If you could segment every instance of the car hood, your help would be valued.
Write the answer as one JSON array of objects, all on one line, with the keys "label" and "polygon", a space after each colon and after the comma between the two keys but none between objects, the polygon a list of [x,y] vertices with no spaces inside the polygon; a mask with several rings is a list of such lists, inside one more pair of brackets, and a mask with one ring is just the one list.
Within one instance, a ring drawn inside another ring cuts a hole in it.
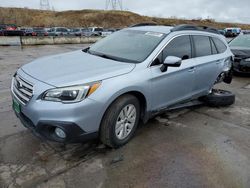
[{"label": "car hood", "polygon": [[25,65],[21,68],[25,73],[38,80],[46,83],[53,86],[60,87],[74,85],[83,84],[102,80],[121,75],[128,73],[134,69],[135,65],[136,64],[119,62],[103,58],[85,53],[80,50],[78,51],[46,57],[38,59],[30,63]]},{"label": "car hood", "polygon": [[235,57],[244,58],[249,58],[250,56],[250,48],[242,47],[230,47],[232,52],[235,56]]}]

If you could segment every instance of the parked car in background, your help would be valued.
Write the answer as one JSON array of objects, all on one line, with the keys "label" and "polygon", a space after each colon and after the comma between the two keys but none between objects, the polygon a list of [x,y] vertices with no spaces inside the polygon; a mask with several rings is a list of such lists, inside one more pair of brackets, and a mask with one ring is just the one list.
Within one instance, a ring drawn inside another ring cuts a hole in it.
[{"label": "parked car in background", "polygon": [[19,29],[24,32],[24,36],[35,36],[38,34],[35,32],[34,31],[32,28],[21,28],[23,29]]},{"label": "parked car in background", "polygon": [[18,30],[18,27],[14,24],[6,24],[4,30],[8,30],[9,31],[14,30]]},{"label": "parked car in background", "polygon": [[117,30],[113,29],[104,29],[101,34],[102,37],[105,37],[115,32]]},{"label": "parked car in background", "polygon": [[83,28],[81,31],[82,36],[89,37],[93,35],[93,34],[91,30],[92,29],[87,28]]},{"label": "parked car in background", "polygon": [[21,30],[15,29],[17,30],[4,30],[2,31],[4,36],[25,36],[25,32]]},{"label": "parked car in background", "polygon": [[91,33],[90,29],[86,28],[75,28],[70,30],[70,35],[77,36],[91,36],[92,32]]},{"label": "parked car in background", "polygon": [[48,35],[51,36],[66,36],[70,34],[70,30],[68,28],[62,27],[54,27],[52,28],[48,31]]},{"label": "parked car in background", "polygon": [[101,27],[89,27],[89,30],[91,35],[89,36],[101,36],[104,29]]},{"label": "parked car in background", "polygon": [[224,30],[217,30],[219,31],[221,35],[225,36],[226,35],[226,31]]},{"label": "parked car in background", "polygon": [[209,105],[224,106],[234,104],[235,97],[229,92],[221,90],[213,90],[214,84],[224,81],[229,84],[232,79],[230,72],[232,65],[231,59],[233,55],[224,37],[211,29],[200,29],[194,26],[176,26],[178,27],[154,26],[128,28],[115,33],[82,50],[38,59],[22,67],[14,74],[11,88],[13,100],[13,108],[17,116],[26,127],[31,129],[35,134],[50,140],[64,143],[77,142],[82,142],[92,139],[98,138],[106,145],[116,148],[126,144],[134,135],[140,120],[146,122],[151,118],[165,111],[183,107],[202,97]]},{"label": "parked car in background", "polygon": [[0,24],[0,31],[2,31],[6,29],[6,25],[4,24]]},{"label": "parked car in background", "polygon": [[0,24],[0,30],[16,30],[19,28],[14,24]]},{"label": "parked car in background", "polygon": [[239,35],[239,36],[232,40],[229,44],[231,50],[235,56],[234,58],[233,69],[235,73],[245,73],[250,74],[250,35]]},{"label": "parked car in background", "polygon": [[23,36],[24,34],[24,32],[18,29],[18,27],[14,24],[2,24],[0,25],[1,35],[8,36]]},{"label": "parked car in background", "polygon": [[71,28],[69,34],[72,36],[81,36],[82,34],[82,28],[73,28],[72,30]]},{"label": "parked car in background", "polygon": [[90,37],[91,36],[101,36],[103,31],[103,28],[99,27],[91,27],[87,28],[83,28],[82,31],[82,36]]},{"label": "parked car in background", "polygon": [[36,36],[48,36],[48,33],[46,29],[42,27],[37,27],[33,29],[34,33],[36,33]]},{"label": "parked car in background", "polygon": [[225,28],[225,36],[228,37],[234,37],[238,36],[241,32],[241,28]]},{"label": "parked car in background", "polygon": [[4,32],[5,26],[4,25],[0,25],[0,36],[4,36]]},{"label": "parked car in background", "polygon": [[245,34],[250,34],[250,30],[242,30],[242,33]]}]

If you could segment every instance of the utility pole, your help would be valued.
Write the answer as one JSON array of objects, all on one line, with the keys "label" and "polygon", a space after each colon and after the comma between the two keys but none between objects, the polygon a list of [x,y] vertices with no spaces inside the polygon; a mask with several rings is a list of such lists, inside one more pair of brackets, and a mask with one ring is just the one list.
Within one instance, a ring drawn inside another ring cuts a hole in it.
[{"label": "utility pole", "polygon": [[123,10],[123,7],[122,0],[106,0],[106,10]]},{"label": "utility pole", "polygon": [[50,5],[49,0],[40,0],[40,9],[43,10],[50,10]]}]

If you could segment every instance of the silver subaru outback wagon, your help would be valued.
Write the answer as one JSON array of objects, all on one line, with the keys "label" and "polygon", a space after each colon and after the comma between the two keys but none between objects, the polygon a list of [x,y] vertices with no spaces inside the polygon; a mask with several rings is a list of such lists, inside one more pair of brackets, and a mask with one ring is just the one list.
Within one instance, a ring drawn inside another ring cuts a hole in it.
[{"label": "silver subaru outback wagon", "polygon": [[175,27],[159,26],[144,26],[140,25],[124,29],[105,38],[85,49],[77,51],[40,58],[18,69],[13,78],[11,87],[13,100],[13,109],[25,127],[31,129],[37,136],[54,141],[65,143],[80,142],[98,138],[105,144],[115,148],[126,144],[133,136],[140,120],[144,122],[158,114],[181,104],[201,98],[210,94],[215,83],[222,81],[228,82],[228,76],[232,66],[232,54],[223,36],[218,34],[215,30],[211,29],[185,25]]}]

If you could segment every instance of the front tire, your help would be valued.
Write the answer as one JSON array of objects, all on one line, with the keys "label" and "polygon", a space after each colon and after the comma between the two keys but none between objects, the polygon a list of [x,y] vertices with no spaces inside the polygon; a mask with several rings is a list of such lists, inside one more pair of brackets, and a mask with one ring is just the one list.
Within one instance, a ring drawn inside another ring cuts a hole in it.
[{"label": "front tire", "polygon": [[127,94],[120,97],[112,103],[110,107],[107,110],[103,118],[100,131],[100,138],[101,140],[104,144],[113,148],[117,148],[122,146],[128,142],[134,135],[134,134],[139,122],[140,112],[140,105],[138,100],[135,96]]}]

